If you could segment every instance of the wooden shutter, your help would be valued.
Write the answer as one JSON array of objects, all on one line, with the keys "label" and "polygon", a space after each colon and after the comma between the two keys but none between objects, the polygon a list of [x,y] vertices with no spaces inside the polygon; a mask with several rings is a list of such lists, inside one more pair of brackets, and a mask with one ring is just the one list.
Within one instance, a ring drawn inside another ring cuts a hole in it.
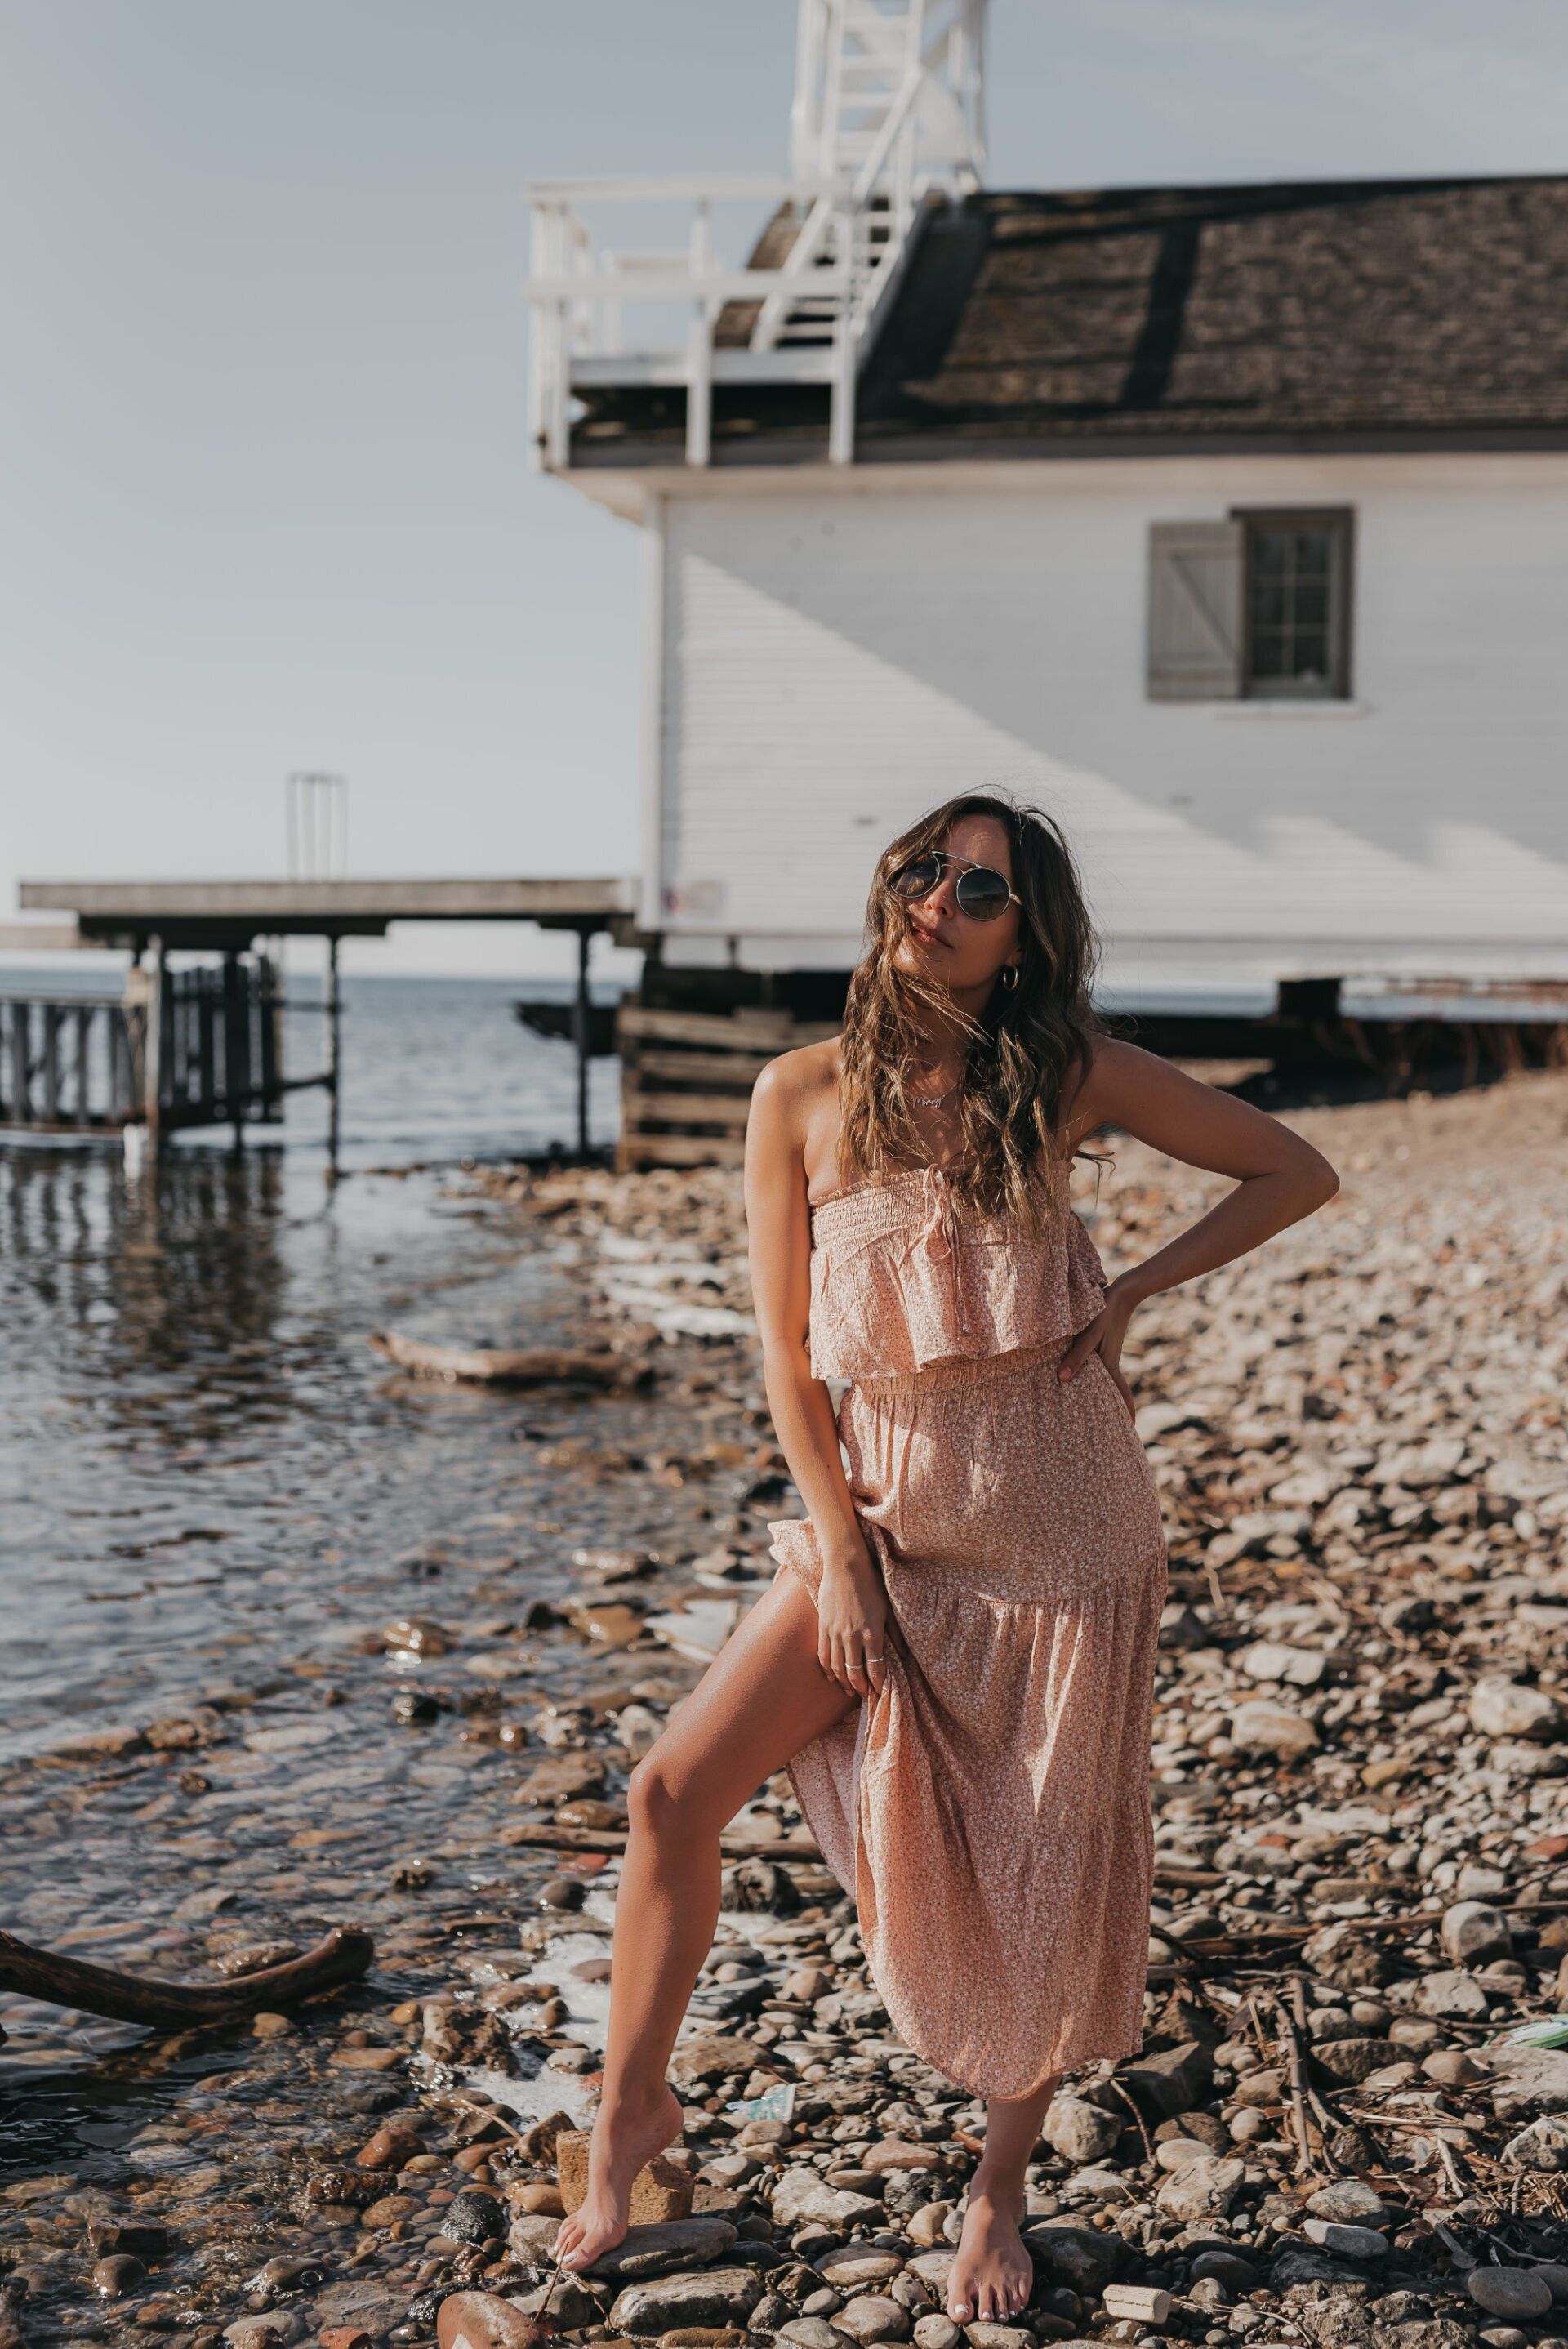
[{"label": "wooden shutter", "polygon": [[1150,533],[1147,689],[1151,699],[1184,700],[1239,698],[1243,688],[1244,527],[1238,520],[1152,523]]}]

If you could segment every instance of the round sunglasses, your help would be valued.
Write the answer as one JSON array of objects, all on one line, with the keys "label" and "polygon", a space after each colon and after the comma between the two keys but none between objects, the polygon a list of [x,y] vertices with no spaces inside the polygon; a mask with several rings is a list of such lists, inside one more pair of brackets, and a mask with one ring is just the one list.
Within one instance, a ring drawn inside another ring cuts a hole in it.
[{"label": "round sunglasses", "polygon": [[974,921],[987,922],[1001,916],[1009,903],[1022,905],[1003,872],[954,856],[952,853],[937,849],[914,856],[889,877],[889,886],[899,898],[913,903],[930,895],[940,884],[944,863],[960,868],[954,895],[959,910]]}]

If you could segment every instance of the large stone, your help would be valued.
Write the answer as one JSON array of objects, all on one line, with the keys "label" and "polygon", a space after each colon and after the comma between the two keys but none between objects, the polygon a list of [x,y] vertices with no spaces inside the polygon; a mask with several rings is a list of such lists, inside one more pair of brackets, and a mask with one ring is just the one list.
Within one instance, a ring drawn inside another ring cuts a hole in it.
[{"label": "large stone", "polygon": [[917,2349],[955,2349],[963,2337],[956,2324],[943,2313],[933,2311],[916,2318],[914,2325],[913,2337]]},{"label": "large stone", "polygon": [[1074,2095],[1058,2094],[1052,2099],[1043,2120],[1041,2134],[1056,2153],[1077,2166],[1101,2159],[1111,2152],[1119,2140],[1124,2125],[1123,2118]]},{"label": "large stone", "polygon": [[849,2336],[839,2333],[825,2318],[801,2315],[790,2319],[778,2329],[776,2339],[796,2344],[796,2349],[843,2349]]},{"label": "large stone", "polygon": [[1185,2041],[1171,2047],[1156,2050],[1118,2066],[1117,2080],[1138,2103],[1159,2118],[1171,2117],[1202,2106],[1212,2092],[1213,2057],[1208,2046],[1197,2041]]},{"label": "large stone", "polygon": [[1419,2013],[1437,2018],[1483,2022],[1490,2012],[1485,1992],[1478,1980],[1460,1970],[1439,1970],[1421,1977],[1414,2005]]},{"label": "large stone", "polygon": [[827,2253],[815,2262],[825,2281],[843,2291],[861,2290],[888,2281],[903,2271],[905,2260],[899,2252],[851,2245],[841,2251]]},{"label": "large stone", "polygon": [[1531,2118],[1541,2113],[1568,2112],[1568,2050],[1504,2044],[1487,2050],[1482,2060],[1491,2075],[1493,2107],[1499,2121],[1509,2123]]},{"label": "large stone", "polygon": [[613,2282],[627,2282],[717,2261],[737,2240],[737,2227],[719,2212],[708,2212],[663,2223],[631,2225],[622,2241],[601,2253],[598,2259],[581,2272]]},{"label": "large stone", "polygon": [[1514,1682],[1501,1677],[1489,1677],[1479,1682],[1471,1692],[1468,1709],[1471,1724],[1489,1737],[1550,1742],[1561,1733],[1564,1721],[1562,1702],[1547,1691]]},{"label": "large stone", "polygon": [[1068,2220],[1043,2220],[1024,2227],[1022,2239],[1038,2271],[1043,2269],[1052,2282],[1064,2284],[1086,2296],[1097,2297],[1114,2278],[1126,2252],[1120,2237]]},{"label": "large stone", "polygon": [[1407,2052],[1391,2039],[1355,2036],[1320,2042],[1312,2048],[1312,2061],[1333,2080],[1346,2085],[1357,2085],[1398,2060]]},{"label": "large stone", "polygon": [[472,2246],[498,2240],[506,2234],[506,2220],[497,2196],[483,2189],[469,2188],[458,2192],[441,2212],[440,2233],[449,2240]]},{"label": "large stone", "polygon": [[954,2252],[944,2247],[941,2251],[917,2251],[909,2263],[910,2275],[916,2275],[939,2296],[947,2290],[947,2278],[952,2273]]},{"label": "large stone", "polygon": [[890,2296],[864,2293],[851,2298],[832,2320],[839,2330],[861,2344],[907,2341],[911,2334],[912,2322],[910,2312]]},{"label": "large stone", "polygon": [[1308,2197],[1305,2209],[1312,2214],[1342,2225],[1378,2226],[1387,2220],[1389,2212],[1379,2195],[1361,2179],[1347,2177],[1335,2179]]},{"label": "large stone", "polygon": [[1470,2298],[1488,2314],[1515,2323],[1528,2323],[1545,2316],[1553,2305],[1550,2284],[1535,2271],[1509,2266],[1481,2264],[1470,2271],[1466,2281]]},{"label": "large stone", "polygon": [[606,1766],[601,1758],[589,1754],[566,1752],[548,1756],[534,1764],[518,1786],[514,1798],[521,1803],[559,1805],[579,1797],[597,1795],[603,1791]]},{"label": "large stone", "polygon": [[1503,2158],[1518,2167],[1552,2173],[1568,2168],[1568,2124],[1552,2116],[1544,2114],[1504,2145]]},{"label": "large stone", "polygon": [[1154,2197],[1157,2207],[1169,2216],[1188,2222],[1227,2215],[1244,2180],[1245,2164],[1240,2158],[1206,2156],[1190,2162],[1162,2183]]},{"label": "large stone", "polygon": [[786,2170],[779,2178],[772,2198],[772,2215],[776,2225],[790,2230],[810,2220],[829,2227],[847,2229],[862,2220],[880,2220],[883,2214],[882,2203],[872,2196],[828,2186],[814,2170],[799,2168]]},{"label": "large stone", "polygon": [[1229,1734],[1235,1752],[1246,1757],[1273,1758],[1287,1762],[1299,1759],[1315,1750],[1321,1741],[1315,1723],[1291,1709],[1264,1699],[1253,1699],[1242,1703],[1232,1717]]},{"label": "large stone", "polygon": [[532,2349],[544,2337],[538,2323],[500,2295],[481,2291],[462,2291],[448,2295],[438,2311],[438,2349]]},{"label": "large stone", "polygon": [[562,2223],[558,2216],[524,2210],[511,2216],[507,2246],[518,2260],[528,2265],[542,2266],[552,2260],[554,2243]]},{"label": "large stone", "polygon": [[745,2078],[761,2064],[766,2052],[754,2041],[719,2033],[701,2033],[676,2044],[666,2069],[675,2086],[696,2086],[737,2074]]},{"label": "large stone", "polygon": [[1440,1929],[1444,1950],[1456,1965],[1475,1964],[1511,1953],[1512,1937],[1506,1920],[1498,1909],[1480,1899],[1461,1899],[1445,1909]]},{"label": "large stone", "polygon": [[864,2157],[863,2167],[872,2173],[931,2170],[941,2167],[941,2155],[934,2147],[891,2137],[872,2144]]},{"label": "large stone", "polygon": [[1306,1687],[1317,1685],[1327,1669],[1327,1658],[1322,1651],[1302,1649],[1268,1641],[1257,1641],[1243,1651],[1236,1661],[1248,1677],[1257,1681]]},{"label": "large stone", "polygon": [[1242,2107],[1258,2107],[1271,2106],[1279,2101],[1283,2092],[1284,2074],[1278,2066],[1268,2066],[1247,2072],[1238,2076],[1231,2092],[1230,2102]]},{"label": "large stone", "polygon": [[1361,2261],[1378,2260],[1387,2255],[1388,2245],[1386,2238],[1372,2228],[1339,2222],[1315,2215],[1305,2220],[1304,2230],[1308,2239],[1333,2255]]},{"label": "large stone", "polygon": [[763,2281],[751,2268],[721,2267],[689,2272],[679,2272],[626,2285],[614,2302],[608,2321],[612,2328],[634,2335],[661,2334],[676,2326],[743,2324],[764,2292]]}]

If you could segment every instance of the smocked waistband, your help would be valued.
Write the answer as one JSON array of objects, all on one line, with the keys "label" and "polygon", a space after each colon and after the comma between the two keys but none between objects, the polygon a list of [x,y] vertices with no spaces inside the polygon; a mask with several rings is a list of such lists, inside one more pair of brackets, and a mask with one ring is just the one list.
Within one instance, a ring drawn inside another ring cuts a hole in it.
[{"label": "smocked waistband", "polygon": [[927,1392],[941,1387],[985,1384],[1006,1379],[1027,1376],[1054,1366],[1076,1334],[1069,1331],[1027,1346],[983,1356],[944,1358],[913,1371],[851,1379],[847,1391],[872,1395]]}]

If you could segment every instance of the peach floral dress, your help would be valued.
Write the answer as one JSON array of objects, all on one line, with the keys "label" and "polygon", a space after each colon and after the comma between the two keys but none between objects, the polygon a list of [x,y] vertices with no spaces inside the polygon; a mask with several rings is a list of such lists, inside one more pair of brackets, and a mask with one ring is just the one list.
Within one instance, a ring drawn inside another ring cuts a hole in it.
[{"label": "peach floral dress", "polygon": [[[967,1209],[934,1165],[830,1192],[812,1205],[810,1344],[815,1375],[849,1381],[837,1411],[851,1492],[891,1599],[885,1687],[793,1756],[790,1781],[831,1872],[855,1897],[869,1968],[894,2024],[908,2044],[955,2084],[986,2098],[1016,2098],[1091,2058],[1135,2054],[1140,2044],[1154,1849],[1149,1785],[1154,1661],[1168,1567],[1155,1477],[1119,1390],[1098,1353],[1064,1386],[1055,1370],[1067,1341],[1102,1309],[1106,1278],[1091,1238],[1068,1201],[1068,1164],[1036,1174],[1048,1222],[1033,1241],[1017,1218]],[[770,1521],[770,1555],[818,1595],[823,1563],[810,1517]]]}]

